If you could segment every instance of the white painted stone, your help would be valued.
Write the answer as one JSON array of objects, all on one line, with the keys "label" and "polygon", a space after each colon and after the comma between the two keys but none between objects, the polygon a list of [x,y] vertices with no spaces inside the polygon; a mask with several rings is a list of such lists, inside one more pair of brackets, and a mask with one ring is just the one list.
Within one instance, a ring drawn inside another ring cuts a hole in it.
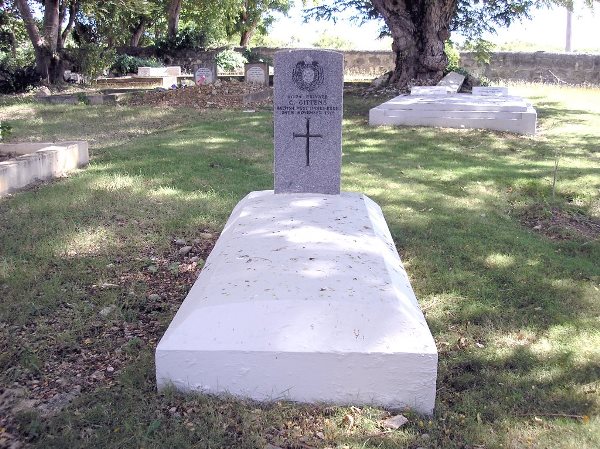
[{"label": "white painted stone", "polygon": [[438,82],[438,86],[444,86],[448,88],[450,92],[457,93],[461,87],[466,77],[456,72],[449,72],[443,79]]},{"label": "white painted stone", "polygon": [[433,339],[418,304],[380,208],[366,196],[355,193],[332,195],[303,193],[274,195],[272,191],[251,192],[236,206],[205,266],[156,349],[157,382],[160,389],[172,383],[179,390],[215,393],[226,392],[259,400],[287,399],[304,402],[325,402],[341,404],[374,404],[389,407],[410,407],[422,413],[432,414],[435,400],[437,353]]},{"label": "white painted stone", "polygon": [[181,66],[168,66],[166,67],[138,67],[137,75],[143,77],[152,77],[175,76],[181,76]]},{"label": "white painted stone", "polygon": [[24,187],[38,180],[44,180],[61,176],[76,168],[85,166],[89,163],[88,144],[84,141],[72,141],[74,142],[45,143],[0,144],[0,153],[15,153],[21,155],[16,158],[8,161],[0,162],[0,196]]},{"label": "white painted stone", "polygon": [[474,86],[472,89],[472,94],[480,96],[508,96],[509,92],[508,87],[486,86]]},{"label": "white painted stone", "polygon": [[419,95],[423,96],[434,95],[441,95],[445,96],[451,93],[447,87],[443,86],[413,86],[410,90],[411,95]]},{"label": "white painted stone", "polygon": [[525,134],[535,134],[536,130],[537,115],[535,109],[527,102],[519,97],[512,96],[500,97],[476,96],[469,94],[455,94],[445,97],[415,96],[401,95],[370,110],[369,117],[369,122],[371,126],[386,125],[424,126],[459,128],[473,128],[488,129]]}]

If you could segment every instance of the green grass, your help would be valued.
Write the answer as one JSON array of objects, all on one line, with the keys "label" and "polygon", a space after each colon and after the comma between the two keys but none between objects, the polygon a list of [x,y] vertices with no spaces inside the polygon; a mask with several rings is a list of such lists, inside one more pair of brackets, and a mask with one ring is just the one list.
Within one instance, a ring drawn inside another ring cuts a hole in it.
[{"label": "green grass", "polygon": [[[219,233],[233,207],[248,191],[272,188],[272,118],[269,112],[198,111],[92,106],[45,106],[23,103],[6,105],[0,113],[13,127],[12,140],[89,139],[93,158],[90,167],[68,177],[0,200],[0,366],[0,384],[22,399],[39,399],[39,384],[59,395],[78,383],[83,389],[70,405],[52,413],[35,409],[15,412],[0,403],[0,414],[11,417],[0,425],[34,447],[208,447],[263,448],[268,440],[279,447],[424,448],[600,448],[600,242],[567,227],[547,228],[545,219],[558,209],[566,216],[600,223],[600,90],[521,85],[511,89],[532,99],[538,109],[540,134],[532,138],[492,132],[417,128],[369,128],[366,119],[368,108],[382,99],[345,98],[343,189],[364,192],[381,205],[440,352],[436,413],[431,419],[408,413],[409,423],[396,432],[384,432],[379,422],[389,411],[366,407],[357,408],[298,405],[284,402],[263,404],[206,396],[187,396],[155,392],[153,350],[192,282],[181,271],[166,268],[174,257],[173,238],[192,239]],[[164,298],[157,304],[148,302],[147,295],[164,283]],[[555,198],[551,197],[555,158],[559,157]],[[534,219],[544,223],[542,232],[525,225]],[[103,318],[98,312],[111,304],[116,310]],[[149,274],[149,266],[160,266],[157,274]],[[110,362],[115,372],[105,371]],[[347,414],[355,423],[349,428]]]}]

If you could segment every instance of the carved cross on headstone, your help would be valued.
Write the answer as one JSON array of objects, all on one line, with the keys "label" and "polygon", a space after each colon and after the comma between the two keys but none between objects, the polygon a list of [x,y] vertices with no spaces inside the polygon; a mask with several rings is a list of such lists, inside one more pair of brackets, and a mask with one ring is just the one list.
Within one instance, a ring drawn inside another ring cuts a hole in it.
[{"label": "carved cross on headstone", "polygon": [[306,134],[293,133],[293,138],[301,137],[306,138],[306,143],[305,147],[306,155],[306,167],[310,166],[310,138],[320,138],[324,137],[320,134],[310,134],[310,120],[308,117],[306,120]]}]

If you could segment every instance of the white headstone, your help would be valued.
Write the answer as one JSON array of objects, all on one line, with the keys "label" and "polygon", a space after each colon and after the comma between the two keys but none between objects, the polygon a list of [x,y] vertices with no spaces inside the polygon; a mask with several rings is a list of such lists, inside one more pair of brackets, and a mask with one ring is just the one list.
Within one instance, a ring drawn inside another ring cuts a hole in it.
[{"label": "white headstone", "polygon": [[460,74],[456,72],[451,72],[444,76],[437,86],[444,86],[448,88],[450,92],[457,93],[461,87],[465,79],[465,76]]},{"label": "white headstone", "polygon": [[260,84],[268,86],[269,82],[269,74],[268,65],[265,63],[253,63],[245,65],[245,81],[249,83],[253,83]]}]

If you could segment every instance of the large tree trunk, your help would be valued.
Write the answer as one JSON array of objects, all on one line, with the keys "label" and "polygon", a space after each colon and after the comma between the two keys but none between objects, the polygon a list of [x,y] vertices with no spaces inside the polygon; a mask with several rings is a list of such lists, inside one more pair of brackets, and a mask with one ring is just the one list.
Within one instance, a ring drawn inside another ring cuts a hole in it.
[{"label": "large tree trunk", "polygon": [[134,29],[132,33],[132,36],[130,40],[130,46],[133,47],[138,47],[141,39],[145,31],[146,22],[144,18],[141,18],[140,20]]},{"label": "large tree trunk", "polygon": [[179,18],[182,4],[182,0],[170,0],[169,3],[167,12],[168,28],[168,40],[174,40],[176,37],[178,29]]},{"label": "large tree trunk", "polygon": [[384,19],[391,33],[393,39],[392,50],[395,54],[395,68],[389,83],[404,87],[413,82],[421,84],[435,84],[442,78],[444,70],[447,64],[447,58],[444,52],[444,41],[448,39],[450,35],[449,27],[456,8],[456,0],[371,0],[374,7]]},{"label": "large tree trunk", "polygon": [[59,0],[45,0],[44,4],[43,33],[41,33],[37,26],[30,8],[26,0],[15,0],[16,5],[24,21],[26,29],[35,51],[36,66],[36,70],[40,76],[46,83],[53,84],[59,82],[62,78],[63,69],[60,56],[58,49],[60,22],[60,15]]}]

